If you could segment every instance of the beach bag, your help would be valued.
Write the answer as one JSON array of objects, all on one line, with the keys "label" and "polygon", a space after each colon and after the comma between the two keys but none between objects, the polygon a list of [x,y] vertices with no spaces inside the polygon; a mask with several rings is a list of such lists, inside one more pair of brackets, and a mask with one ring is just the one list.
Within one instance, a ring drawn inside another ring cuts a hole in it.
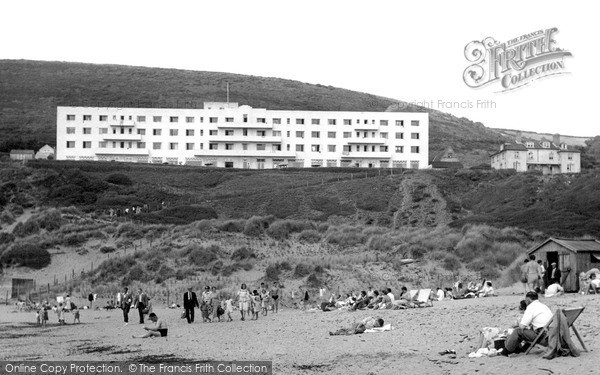
[{"label": "beach bag", "polygon": [[185,310],[183,311],[182,311],[181,315],[181,319],[183,319],[187,318],[187,315]]},{"label": "beach bag", "polygon": [[220,316],[224,314],[224,311],[222,307],[220,306],[218,306],[217,309],[217,316]]},{"label": "beach bag", "polygon": [[142,314],[149,314],[149,309],[150,308],[146,307],[142,310]]}]

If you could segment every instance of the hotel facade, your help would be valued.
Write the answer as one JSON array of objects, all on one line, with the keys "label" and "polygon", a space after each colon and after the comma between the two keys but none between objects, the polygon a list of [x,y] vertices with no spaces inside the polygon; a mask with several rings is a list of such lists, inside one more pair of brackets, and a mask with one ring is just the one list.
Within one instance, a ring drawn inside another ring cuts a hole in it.
[{"label": "hotel facade", "polygon": [[342,167],[422,169],[428,167],[429,118],[427,113],[387,112],[311,111],[268,110],[231,103],[204,103],[204,109],[123,108],[57,107],[57,137],[56,160],[114,161],[258,169],[285,167]]}]

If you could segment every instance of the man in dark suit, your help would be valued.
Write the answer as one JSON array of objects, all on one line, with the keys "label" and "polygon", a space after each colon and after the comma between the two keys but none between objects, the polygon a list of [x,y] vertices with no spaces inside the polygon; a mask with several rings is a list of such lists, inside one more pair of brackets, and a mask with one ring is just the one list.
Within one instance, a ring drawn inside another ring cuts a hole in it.
[{"label": "man in dark suit", "polygon": [[188,323],[194,323],[194,308],[199,307],[199,303],[197,299],[196,293],[192,291],[192,287],[189,287],[187,292],[185,292],[183,297],[184,301],[183,303],[185,311],[186,317]]},{"label": "man in dark suit", "polygon": [[135,298],[135,308],[137,308],[139,313],[140,323],[141,324],[145,323],[144,322],[144,311],[148,306],[148,298],[147,293],[143,292],[141,288],[139,288],[138,293]]},{"label": "man in dark suit", "polygon": [[118,297],[118,303],[121,305],[117,307],[119,307],[123,310],[123,314],[124,320],[125,325],[128,325],[128,315],[133,301],[133,297],[126,286],[123,291]]}]

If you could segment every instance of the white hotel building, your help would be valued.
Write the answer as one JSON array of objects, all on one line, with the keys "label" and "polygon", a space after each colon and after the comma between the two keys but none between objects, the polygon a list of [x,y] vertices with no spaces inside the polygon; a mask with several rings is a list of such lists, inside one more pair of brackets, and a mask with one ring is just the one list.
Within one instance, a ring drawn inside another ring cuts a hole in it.
[{"label": "white hotel building", "polygon": [[282,167],[300,167],[427,168],[428,162],[429,123],[427,113],[388,112],[295,111],[260,109],[234,103],[204,103],[204,109],[120,108],[57,107],[57,139],[56,160],[75,160],[116,161],[260,169]]}]

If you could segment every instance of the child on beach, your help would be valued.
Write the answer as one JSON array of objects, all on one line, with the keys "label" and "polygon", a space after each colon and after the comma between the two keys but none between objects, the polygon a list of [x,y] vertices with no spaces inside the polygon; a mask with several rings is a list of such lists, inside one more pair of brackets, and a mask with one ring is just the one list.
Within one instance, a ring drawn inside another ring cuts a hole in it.
[{"label": "child on beach", "polygon": [[75,307],[74,311],[73,309],[74,318],[73,323],[80,323],[80,312],[79,308]]},{"label": "child on beach", "polygon": [[267,317],[267,314],[268,308],[270,304],[270,292],[263,282],[261,285],[260,296],[261,302],[261,306],[262,314]]},{"label": "child on beach", "polygon": [[229,297],[225,302],[225,312],[227,315],[227,322],[229,322],[233,321],[231,314],[233,313],[234,309],[233,310],[233,305],[231,297]]},{"label": "child on beach", "polygon": [[257,320],[258,318],[259,312],[261,309],[261,305],[260,296],[257,290],[253,290],[253,294],[251,296],[251,300],[253,316],[252,320]]},{"label": "child on beach", "polygon": [[202,314],[203,320],[203,322],[211,322],[211,320],[209,314],[209,307],[207,302],[203,300],[201,304],[200,309]]},{"label": "child on beach", "polygon": [[62,303],[59,303],[59,305],[56,311],[58,318],[59,325],[65,325],[65,318],[64,313],[65,315],[65,310]]}]

